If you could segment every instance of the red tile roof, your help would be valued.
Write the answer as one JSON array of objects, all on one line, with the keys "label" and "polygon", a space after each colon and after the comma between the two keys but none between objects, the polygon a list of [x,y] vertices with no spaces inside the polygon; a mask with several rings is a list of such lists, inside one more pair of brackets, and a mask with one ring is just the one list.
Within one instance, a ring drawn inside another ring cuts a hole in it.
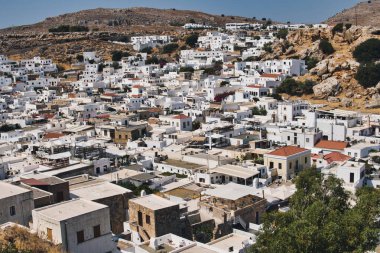
[{"label": "red tile roof", "polygon": [[343,162],[347,161],[351,159],[351,157],[338,152],[332,152],[322,157],[329,163],[327,164],[331,164],[333,162]]},{"label": "red tile roof", "polygon": [[65,135],[61,133],[52,132],[50,133],[46,133],[44,137],[42,138],[47,139],[56,139],[61,137]]},{"label": "red tile roof", "polygon": [[262,86],[255,84],[251,84],[253,85],[249,85],[246,87],[253,88],[264,88]]},{"label": "red tile roof", "polygon": [[342,150],[348,146],[348,142],[340,141],[322,140],[315,145],[316,148],[326,149],[335,150]]},{"label": "red tile roof", "polygon": [[180,114],[175,116],[174,115],[173,119],[184,119],[191,118],[183,114]]},{"label": "red tile roof", "polygon": [[50,185],[46,183],[33,178],[29,178],[31,179],[22,179],[20,180],[21,182],[30,186],[43,186]]},{"label": "red tile roof", "polygon": [[132,88],[143,88],[143,86],[141,85],[133,85]]},{"label": "red tile roof", "polygon": [[280,74],[274,74],[268,73],[265,73],[261,74],[261,77],[273,78],[277,78],[282,75]]},{"label": "red tile roof", "polygon": [[281,148],[280,148],[269,153],[268,154],[268,155],[283,156],[285,157],[294,155],[300,153],[305,152],[303,151],[308,151],[308,149],[301,148],[296,146],[286,146]]}]

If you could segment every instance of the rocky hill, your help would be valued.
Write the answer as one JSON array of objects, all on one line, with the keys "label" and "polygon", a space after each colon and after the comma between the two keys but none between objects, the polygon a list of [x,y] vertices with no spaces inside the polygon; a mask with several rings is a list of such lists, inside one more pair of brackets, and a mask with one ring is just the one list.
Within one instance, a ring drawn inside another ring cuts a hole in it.
[{"label": "rocky hill", "polygon": [[254,21],[253,19],[244,17],[219,15],[213,15],[195,11],[170,9],[139,8],[117,9],[109,9],[99,8],[97,9],[85,10],[73,13],[65,14],[54,17],[50,17],[41,22],[34,24],[8,28],[0,31],[0,33],[25,33],[46,32],[50,29],[62,25],[81,26],[85,26],[89,28],[108,32],[112,31],[147,32],[143,28],[154,28],[156,33],[166,31],[183,25],[190,22],[202,23],[213,26],[222,26],[226,23],[231,22],[241,22]]},{"label": "rocky hill", "polygon": [[[308,80],[314,80],[317,84],[314,88],[314,94],[310,95],[305,95],[303,98],[316,103],[327,104],[333,108],[345,108],[363,111],[379,112],[380,104],[380,85],[367,89],[361,86],[355,78],[355,75],[360,65],[354,58],[352,53],[359,44],[371,38],[375,38],[380,39],[379,30],[375,28],[371,27],[352,26],[347,30],[343,28],[343,32],[333,33],[332,28],[320,29],[313,29],[293,31],[289,33],[286,40],[282,40],[272,45],[273,52],[265,55],[264,59],[283,58],[298,58],[308,60],[312,59],[316,65],[304,76],[297,78],[301,81]],[[328,41],[336,51],[331,54],[327,54],[323,53],[319,46],[322,39]]]},{"label": "rocky hill", "polygon": [[353,7],[349,9],[344,10],[332,17],[325,22],[331,25],[334,25],[338,23],[350,23],[355,25],[364,26],[380,26],[380,0],[368,0],[359,3]]}]

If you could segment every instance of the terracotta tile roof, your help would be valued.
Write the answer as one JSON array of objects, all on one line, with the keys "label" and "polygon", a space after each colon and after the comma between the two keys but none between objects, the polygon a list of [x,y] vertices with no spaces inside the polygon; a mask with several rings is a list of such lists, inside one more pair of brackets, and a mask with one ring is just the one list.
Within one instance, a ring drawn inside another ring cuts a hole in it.
[{"label": "terracotta tile roof", "polygon": [[104,93],[101,95],[106,96],[113,97],[117,97],[118,95],[114,93]]},{"label": "terracotta tile roof", "polygon": [[280,74],[274,74],[268,73],[265,73],[261,74],[261,77],[273,78],[277,78],[282,75]]},{"label": "terracotta tile roof", "polygon": [[315,145],[316,148],[326,149],[335,150],[342,150],[348,146],[348,142],[340,141],[322,140]]},{"label": "terracotta tile roof", "polygon": [[110,115],[108,114],[99,114],[95,116],[97,117],[95,118],[101,119],[110,118]]},{"label": "terracotta tile roof", "polygon": [[50,133],[46,133],[44,137],[42,138],[47,139],[56,139],[61,137],[65,135],[61,133],[52,132]]},{"label": "terracotta tile roof", "polygon": [[263,87],[257,84],[251,84],[253,85],[249,85],[246,87],[253,88],[263,88]]},{"label": "terracotta tile roof", "polygon": [[173,119],[184,119],[191,118],[183,114],[180,114],[175,116],[174,115]]},{"label": "terracotta tile roof", "polygon": [[163,110],[160,108],[149,108],[148,111],[151,112],[160,112]]},{"label": "terracotta tile roof", "polygon": [[143,86],[141,85],[133,85],[132,88],[143,88]]},{"label": "terracotta tile roof", "polygon": [[333,162],[343,162],[347,161],[351,159],[351,157],[346,155],[339,152],[331,152],[323,157],[325,161],[326,160],[330,165]]},{"label": "terracotta tile roof", "polygon": [[28,179],[22,179],[19,181],[30,186],[45,186],[50,185],[46,183],[36,179],[32,178]]},{"label": "terracotta tile roof", "polygon": [[300,153],[305,152],[303,151],[308,151],[308,149],[301,148],[296,146],[286,146],[281,148],[280,148],[269,153],[268,154],[268,155],[283,156],[285,157],[294,155]]}]

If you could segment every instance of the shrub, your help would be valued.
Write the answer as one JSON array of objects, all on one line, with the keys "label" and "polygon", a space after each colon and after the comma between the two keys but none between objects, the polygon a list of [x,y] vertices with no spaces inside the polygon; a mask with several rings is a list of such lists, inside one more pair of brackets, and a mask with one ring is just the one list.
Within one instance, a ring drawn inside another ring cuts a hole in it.
[{"label": "shrub", "polygon": [[21,126],[18,124],[6,124],[1,126],[0,127],[0,133],[6,132],[13,131],[17,129],[21,129]]},{"label": "shrub", "polygon": [[193,48],[195,47],[198,41],[198,39],[199,35],[196,33],[194,33],[186,37],[186,39],[185,43],[189,46]]},{"label": "shrub", "polygon": [[343,31],[343,27],[344,27],[343,23],[339,23],[337,24],[333,27],[332,32],[334,34],[338,33],[342,33]]},{"label": "shrub", "polygon": [[181,67],[179,71],[180,72],[192,72],[193,73],[194,72],[194,68],[192,67]]},{"label": "shrub", "polygon": [[288,30],[286,29],[280,29],[277,34],[276,37],[280,39],[286,39],[288,34]]},{"label": "shrub", "polygon": [[380,64],[368,63],[364,63],[366,64],[361,64],[359,68],[355,77],[358,82],[365,88],[372,87],[376,86],[380,81]]},{"label": "shrub", "polygon": [[265,116],[267,115],[267,111],[263,108],[253,107],[252,110],[252,114],[255,115],[260,115]]},{"label": "shrub", "polygon": [[171,44],[164,45],[162,49],[162,53],[168,54],[174,52],[177,48],[178,50],[179,45],[175,43],[169,43]]},{"label": "shrub", "polygon": [[64,25],[60,25],[60,26],[53,28],[51,28],[47,31],[52,32],[88,32],[89,30],[89,28],[84,26],[74,26]]},{"label": "shrub", "polygon": [[151,54],[153,49],[152,47],[147,47],[142,49],[141,48],[140,52],[143,53]]},{"label": "shrub", "polygon": [[304,58],[306,64],[309,70],[315,67],[319,61],[316,58],[307,56],[308,57]]},{"label": "shrub", "polygon": [[113,51],[112,54],[112,61],[120,61],[123,57],[127,57],[130,56],[130,53],[126,52],[118,51]]},{"label": "shrub", "polygon": [[311,94],[313,93],[313,89],[312,89],[315,84],[314,82],[310,80],[306,80],[305,82],[296,81],[295,79],[291,78],[286,78],[276,90],[277,93],[284,93],[288,94],[292,96],[301,96],[307,94]]},{"label": "shrub", "polygon": [[380,40],[378,39],[369,39],[367,40],[356,47],[353,53],[354,58],[359,62],[363,63],[366,62],[370,62],[380,60]]},{"label": "shrub", "polygon": [[269,53],[273,53],[272,44],[273,43],[267,43],[263,46],[263,50]]},{"label": "shrub", "polygon": [[76,60],[79,62],[83,62],[84,60],[84,59],[83,55],[79,55],[79,53],[76,57]]},{"label": "shrub", "polygon": [[323,54],[327,55],[331,55],[332,54],[336,51],[335,50],[332,45],[328,40],[324,39],[322,39],[319,44],[319,48],[323,53]]}]

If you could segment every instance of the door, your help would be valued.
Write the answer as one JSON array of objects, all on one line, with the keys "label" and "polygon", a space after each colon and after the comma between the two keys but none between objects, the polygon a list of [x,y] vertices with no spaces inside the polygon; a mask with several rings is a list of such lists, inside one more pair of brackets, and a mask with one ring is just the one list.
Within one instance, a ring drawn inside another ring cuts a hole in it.
[{"label": "door", "polygon": [[52,229],[48,228],[47,229],[47,239],[50,241],[52,241]]},{"label": "door", "polygon": [[138,225],[140,226],[144,225],[143,224],[142,212],[138,211]]}]

